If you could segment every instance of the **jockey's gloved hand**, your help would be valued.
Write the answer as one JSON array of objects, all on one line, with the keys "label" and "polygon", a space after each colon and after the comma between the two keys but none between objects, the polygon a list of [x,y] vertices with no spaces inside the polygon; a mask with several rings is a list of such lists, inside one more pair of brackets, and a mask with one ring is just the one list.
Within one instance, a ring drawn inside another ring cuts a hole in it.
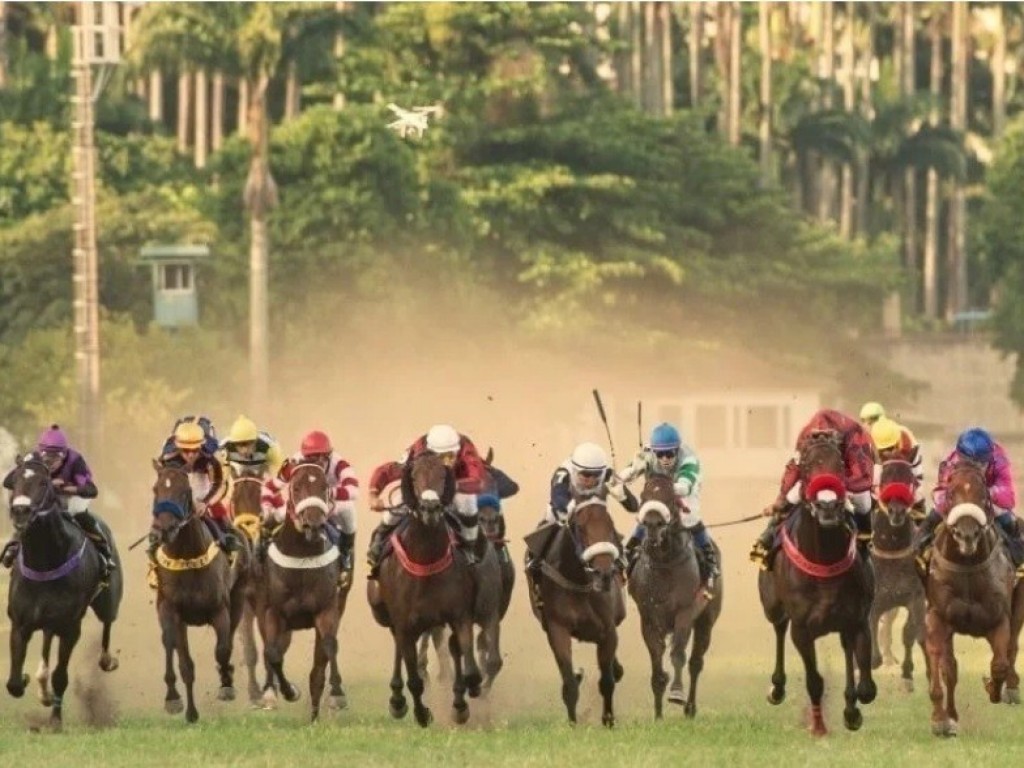
[{"label": "jockey's gloved hand", "polygon": [[625,469],[623,474],[635,476],[644,472],[647,467],[647,453],[643,450],[639,450],[631,462]]},{"label": "jockey's gloved hand", "polygon": [[606,483],[605,486],[605,490],[607,491],[608,495],[620,502],[624,502],[626,498],[625,488],[621,483],[613,480]]}]

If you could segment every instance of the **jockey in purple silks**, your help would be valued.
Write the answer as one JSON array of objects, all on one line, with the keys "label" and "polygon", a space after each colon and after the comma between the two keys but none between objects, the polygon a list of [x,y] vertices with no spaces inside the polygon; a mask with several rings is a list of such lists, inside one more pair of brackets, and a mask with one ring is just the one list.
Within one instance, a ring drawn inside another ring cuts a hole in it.
[{"label": "jockey in purple silks", "polygon": [[[41,433],[34,453],[49,470],[52,482],[74,520],[94,543],[104,565],[103,581],[107,580],[111,571],[115,568],[110,544],[88,507],[89,500],[96,498],[98,491],[84,457],[69,445],[67,438],[58,425],[55,424]],[[20,536],[16,531],[0,556],[0,563],[8,569],[13,565],[20,549]],[[2,482],[9,491],[13,486],[13,469]]]}]

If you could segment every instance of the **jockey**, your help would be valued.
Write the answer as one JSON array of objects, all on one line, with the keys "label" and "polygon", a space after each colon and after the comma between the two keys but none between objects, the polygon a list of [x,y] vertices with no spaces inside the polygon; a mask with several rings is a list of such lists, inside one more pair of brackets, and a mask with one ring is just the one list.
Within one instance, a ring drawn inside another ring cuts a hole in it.
[{"label": "jockey", "polygon": [[921,526],[916,549],[919,560],[928,563],[924,553],[932,541],[936,527],[944,520],[950,509],[945,495],[952,469],[966,462],[973,463],[984,471],[994,518],[1008,539],[1010,554],[1019,573],[1024,576],[1024,546],[1021,542],[1019,526],[1013,511],[1016,501],[1016,496],[1010,461],[1003,447],[997,443],[985,429],[975,427],[966,430],[959,435],[954,451],[940,464],[938,481],[933,491],[933,508],[928,514]]},{"label": "jockey", "polygon": [[[98,491],[84,457],[69,445],[67,438],[58,425],[54,424],[40,435],[35,451],[49,470],[53,485],[66,504],[67,510],[89,539],[93,541],[99,554],[103,568],[102,580],[106,582],[110,573],[116,566],[109,541],[88,508],[90,500],[96,498]],[[0,558],[0,564],[7,568],[12,567],[20,547],[20,536],[16,530],[6,545]],[[10,490],[13,486],[13,469],[4,480],[3,486]]]},{"label": "jockey", "polygon": [[323,431],[315,430],[308,433],[301,442],[300,451],[284,461],[278,473],[266,481],[262,494],[263,519],[264,525],[284,523],[287,512],[287,503],[284,494],[295,468],[302,464],[312,463],[321,466],[331,487],[330,507],[327,516],[329,524],[327,530],[329,538],[338,548],[342,557],[342,569],[351,579],[356,528],[356,513],[355,504],[359,491],[358,479],[350,464],[335,453],[329,436]]},{"label": "jockey", "polygon": [[202,452],[211,457],[215,455],[220,447],[212,421],[208,417],[189,415],[177,419],[160,452],[161,457],[176,453],[176,448],[174,435],[180,425],[187,423],[196,423],[203,431]]},{"label": "jockey", "polygon": [[881,462],[892,460],[901,460],[910,464],[915,478],[914,500],[912,510],[918,520],[924,517],[925,511],[923,456],[920,446],[910,429],[884,416],[874,422],[870,427],[871,437]]},{"label": "jockey", "polygon": [[[241,548],[240,540],[229,518],[229,510],[223,502],[228,490],[223,465],[216,454],[217,443],[208,439],[211,432],[205,431],[198,420],[180,420],[175,429],[172,439],[173,450],[167,451],[160,457],[159,462],[162,466],[173,466],[184,470],[189,476],[196,513],[200,515],[222,549],[227,553],[235,552]],[[155,542],[150,546],[149,553],[152,559],[159,544]]]},{"label": "jockey", "polygon": [[879,402],[865,402],[861,408],[859,414],[859,418],[862,425],[869,429],[877,421],[887,416],[885,409]]},{"label": "jockey", "polygon": [[449,425],[439,424],[431,427],[427,433],[416,440],[399,461],[382,464],[373,471],[370,482],[369,501],[371,510],[383,513],[382,521],[373,532],[367,555],[370,568],[368,578],[376,579],[385,543],[404,518],[405,509],[389,508],[380,497],[386,486],[402,478],[404,472],[411,468],[413,459],[427,451],[440,455],[453,470],[456,481],[454,504],[463,551],[470,563],[475,562],[471,550],[478,536],[477,494],[481,492],[485,482],[487,469],[472,441]]},{"label": "jockey", "polygon": [[502,500],[518,494],[520,487],[508,474],[492,465],[487,464],[486,469],[486,474],[489,478],[489,482],[485,482],[484,486],[485,490],[477,495],[477,509],[492,508],[498,513],[499,539],[504,539],[506,527],[502,507]]},{"label": "jockey", "polygon": [[261,477],[276,477],[284,461],[279,444],[267,433],[259,430],[254,422],[241,414],[232,425],[228,436],[220,445],[227,464],[236,476],[249,471]]},{"label": "jockey", "polygon": [[796,452],[786,465],[776,501],[764,510],[763,515],[772,517],[769,524],[759,537],[750,553],[750,559],[766,568],[770,566],[770,554],[774,546],[775,535],[779,526],[801,499],[802,485],[799,462],[802,451],[808,439],[816,434],[829,433],[838,436],[844,465],[844,481],[847,497],[852,505],[858,533],[857,537],[862,549],[870,539],[871,525],[870,514],[874,504],[872,489],[876,460],[874,448],[870,435],[864,426],[845,414],[829,409],[822,409],[815,413],[799,434],[796,444]]},{"label": "jockey", "polygon": [[[637,453],[631,464],[624,469],[620,476],[622,483],[629,483],[641,476],[662,475],[672,478],[676,494],[682,510],[681,521],[684,528],[689,531],[702,557],[698,558],[702,580],[711,589],[718,570],[717,554],[707,530],[700,517],[700,500],[701,470],[699,460],[692,448],[682,441],[679,429],[668,423],[661,423],[652,430],[649,447]],[[631,562],[646,531],[641,520],[636,526],[625,548]]]}]

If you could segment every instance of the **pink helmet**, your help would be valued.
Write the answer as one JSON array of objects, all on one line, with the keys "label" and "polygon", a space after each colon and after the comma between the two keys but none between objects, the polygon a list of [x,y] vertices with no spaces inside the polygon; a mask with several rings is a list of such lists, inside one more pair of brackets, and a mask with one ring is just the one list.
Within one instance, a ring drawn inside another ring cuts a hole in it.
[{"label": "pink helmet", "polygon": [[67,451],[69,448],[68,440],[63,432],[56,423],[41,433],[38,440],[37,449],[41,451]]}]

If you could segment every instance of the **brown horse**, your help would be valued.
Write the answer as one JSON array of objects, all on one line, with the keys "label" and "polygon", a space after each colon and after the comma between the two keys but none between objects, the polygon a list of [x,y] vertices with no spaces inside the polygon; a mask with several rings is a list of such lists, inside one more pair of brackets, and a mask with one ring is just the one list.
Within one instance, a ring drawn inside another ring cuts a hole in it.
[{"label": "brown horse", "polygon": [[315,629],[314,659],[309,678],[312,722],[318,720],[321,701],[330,664],[330,702],[332,707],[341,709],[347,704],[337,664],[338,647],[337,633],[347,600],[348,584],[340,588],[341,568],[340,551],[328,539],[324,532],[330,507],[331,489],[323,468],[317,464],[305,463],[294,467],[288,485],[287,518],[274,535],[268,546],[256,599],[256,614],[264,644],[264,661],[270,673],[264,693],[264,705],[271,708],[276,697],[275,680],[288,702],[299,699],[298,690],[285,677],[283,663],[294,630]]},{"label": "brown horse", "polygon": [[1019,699],[1019,681],[1013,666],[1021,624],[1024,619],[1024,586],[1015,583],[1014,567],[999,534],[993,526],[987,485],[981,469],[966,461],[953,469],[948,481],[946,496],[949,511],[944,523],[937,532],[927,578],[926,649],[931,663],[930,696],[933,706],[931,721],[934,735],[952,736],[957,734],[959,717],[954,698],[958,672],[953,640],[954,633],[986,638],[992,650],[991,678],[984,680],[990,702],[999,703],[1005,685],[1014,692],[1007,700]]},{"label": "brown horse", "polygon": [[[792,640],[803,661],[811,707],[812,731],[816,736],[828,733],[820,707],[825,683],[818,670],[815,639],[834,632],[840,633],[846,668],[844,723],[849,730],[858,730],[864,721],[856,702],[871,703],[878,692],[871,674],[871,639],[867,620],[875,591],[870,564],[857,555],[855,535],[847,521],[843,494],[844,463],[837,438],[830,434],[812,435],[801,449],[800,467],[803,489],[812,489],[824,481],[836,489],[830,494],[816,493],[812,498],[800,502],[782,527],[784,557],[777,558],[772,571],[760,571],[758,584],[763,610],[776,632],[776,660],[768,702],[779,705],[785,698],[785,633],[792,624]],[[855,684],[855,659],[860,678]]]},{"label": "brown horse", "polygon": [[[712,629],[721,611],[723,598],[722,581],[718,580],[710,597],[703,591],[692,538],[682,526],[679,505],[671,477],[654,475],[647,479],[641,495],[640,518],[646,531],[641,551],[629,579],[628,589],[640,612],[643,637],[651,658],[652,673],[651,680],[656,718],[662,718],[663,698],[669,681],[663,665],[667,634],[672,636],[671,655],[674,673],[668,699],[672,703],[683,704],[686,717],[695,717],[697,682],[703,667],[704,656],[710,645]],[[682,673],[691,632],[695,635],[689,663],[690,686],[688,697],[684,696]]]},{"label": "brown horse", "polygon": [[915,567],[913,543],[916,529],[910,515],[917,483],[912,466],[904,460],[894,459],[883,462],[879,483],[879,503],[873,512],[872,523],[871,557],[876,581],[876,591],[869,618],[872,641],[872,666],[875,670],[883,664],[879,635],[879,621],[881,616],[899,607],[906,608],[908,615],[902,634],[904,655],[901,669],[904,688],[909,692],[914,691],[913,674],[913,645],[919,644],[924,655],[924,628],[925,606],[924,589]]},{"label": "brown horse", "polygon": [[[99,553],[80,527],[69,519],[46,466],[34,453],[18,459],[11,492],[10,511],[14,528],[22,534],[21,550],[10,578],[7,611],[10,622],[10,672],[6,687],[11,696],[19,699],[24,693],[29,677],[22,672],[28,644],[35,631],[43,632],[43,656],[38,675],[43,704],[51,707],[49,726],[58,731],[62,726],[64,695],[67,687],[70,658],[80,636],[82,619],[90,607],[104,625],[99,666],[102,671],[117,670],[118,660],[109,653],[111,628],[118,615],[123,588],[120,568],[113,570],[107,587],[102,586],[103,567]],[[57,663],[52,674],[52,695],[48,688],[50,646],[55,635],[59,642]],[[109,541],[115,562],[120,562],[109,528],[101,521],[97,522]]]},{"label": "brown horse", "polygon": [[211,625],[216,633],[215,655],[220,676],[219,700],[234,700],[233,667],[231,660],[233,637],[242,615],[251,556],[245,542],[233,564],[219,548],[207,526],[196,512],[189,476],[182,468],[154,463],[157,474],[154,486],[153,520],[149,538],[155,549],[157,584],[157,610],[165,653],[166,712],[178,715],[182,710],[181,696],[177,690],[173,662],[176,651],[181,676],[186,688],[186,720],[191,723],[198,720],[193,691],[195,669],[188,645],[188,626]]},{"label": "brown horse", "polygon": [[597,644],[597,659],[600,672],[599,689],[603,699],[602,723],[610,727],[614,725],[613,695],[616,684],[624,674],[616,656],[618,644],[617,628],[624,620],[626,611],[621,576],[617,568],[619,538],[603,497],[578,499],[565,524],[545,525],[526,537],[528,550],[541,553],[540,606],[534,605],[534,612],[546,633],[562,679],[562,696],[570,722],[576,723],[576,711],[582,674],[572,670],[572,639]]},{"label": "brown horse", "polygon": [[438,455],[427,452],[414,458],[403,476],[403,499],[409,510],[406,524],[393,535],[394,553],[381,563],[379,578],[368,582],[368,600],[377,623],[391,630],[394,641],[394,658],[389,707],[393,718],[403,718],[409,709],[403,692],[402,665],[404,661],[417,724],[426,727],[432,720],[432,712],[423,702],[424,683],[419,671],[416,644],[421,635],[440,625],[447,625],[452,631],[449,648],[454,664],[453,718],[459,725],[468,721],[469,709],[464,695],[480,696],[482,676],[476,660],[473,642],[473,626],[476,597],[476,581],[471,566],[454,546],[452,533],[445,521],[446,511],[450,509],[455,493],[455,476]]}]

